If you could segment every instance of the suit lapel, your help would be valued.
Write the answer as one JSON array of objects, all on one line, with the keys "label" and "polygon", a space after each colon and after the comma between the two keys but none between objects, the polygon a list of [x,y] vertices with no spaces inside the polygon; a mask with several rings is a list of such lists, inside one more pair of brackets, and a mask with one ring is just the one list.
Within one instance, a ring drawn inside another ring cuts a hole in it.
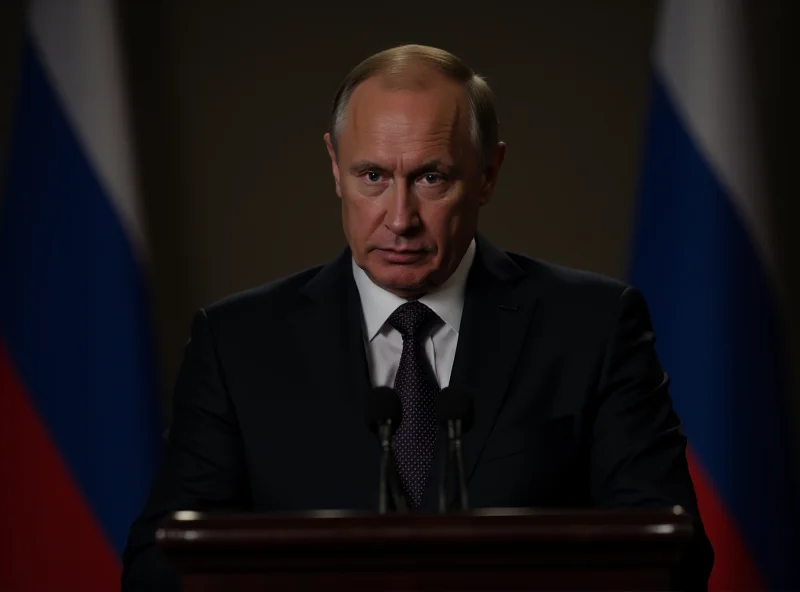
[{"label": "suit lapel", "polygon": [[362,313],[360,299],[352,272],[350,250],[346,249],[339,257],[324,267],[301,291],[309,300],[307,307],[302,308],[296,319],[297,333],[306,345],[312,362],[311,367],[319,369],[316,376],[308,377],[309,381],[323,391],[335,395],[347,405],[352,405],[359,418],[363,415],[370,384],[362,331]]},{"label": "suit lapel", "polygon": [[477,256],[468,280],[464,307],[451,383],[470,392],[475,400],[475,423],[463,440],[465,471],[469,480],[494,425],[498,413],[502,406],[538,301],[538,286],[504,253],[496,249],[482,237],[477,238]]}]

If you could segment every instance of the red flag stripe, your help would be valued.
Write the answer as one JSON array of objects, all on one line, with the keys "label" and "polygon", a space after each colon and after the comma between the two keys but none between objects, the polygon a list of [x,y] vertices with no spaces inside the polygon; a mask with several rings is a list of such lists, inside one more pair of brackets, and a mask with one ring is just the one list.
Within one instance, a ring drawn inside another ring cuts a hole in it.
[{"label": "red flag stripe", "polygon": [[6,477],[0,491],[4,545],[0,567],[0,590],[8,592],[40,592],[52,590],[79,590],[83,592],[105,592],[119,588],[120,565],[54,446],[49,435],[41,423],[12,367],[4,345],[0,339],[0,390],[3,408],[0,412],[0,469]]},{"label": "red flag stripe", "polygon": [[731,518],[721,499],[717,494],[714,486],[700,462],[689,452],[688,457],[690,470],[697,494],[700,513],[707,533],[715,552],[715,563],[709,583],[709,591],[757,591],[766,589],[761,576],[737,526]]}]

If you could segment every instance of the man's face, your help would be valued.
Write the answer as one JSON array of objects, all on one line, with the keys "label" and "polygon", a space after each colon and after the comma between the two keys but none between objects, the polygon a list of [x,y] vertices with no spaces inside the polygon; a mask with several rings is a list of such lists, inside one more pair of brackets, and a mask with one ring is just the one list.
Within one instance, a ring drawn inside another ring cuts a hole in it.
[{"label": "man's face", "polygon": [[334,154],[329,135],[325,137],[331,157],[337,192],[342,202],[343,227],[356,263],[380,286],[404,298],[415,298],[444,283],[456,268],[477,230],[478,209],[490,199],[504,152],[504,145],[500,144],[496,155],[488,166],[482,166],[478,151],[470,137],[470,115],[465,93],[458,84],[431,73],[430,84],[419,90],[388,90],[380,78],[374,77],[362,82],[352,93]]}]

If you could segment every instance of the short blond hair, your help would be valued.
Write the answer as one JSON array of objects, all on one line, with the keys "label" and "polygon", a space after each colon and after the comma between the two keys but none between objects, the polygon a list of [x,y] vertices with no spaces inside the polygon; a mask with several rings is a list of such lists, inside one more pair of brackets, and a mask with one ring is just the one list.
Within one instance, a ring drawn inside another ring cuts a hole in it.
[{"label": "short blond hair", "polygon": [[445,77],[463,85],[470,108],[470,134],[484,164],[488,163],[498,145],[498,123],[494,95],[487,82],[458,57],[451,53],[435,47],[411,44],[394,47],[372,55],[361,62],[347,75],[338,88],[332,105],[330,127],[331,141],[335,151],[337,136],[341,131],[351,94],[359,84],[372,77],[382,74],[393,88],[400,89],[420,87],[424,86],[424,77],[415,67],[426,66]]}]

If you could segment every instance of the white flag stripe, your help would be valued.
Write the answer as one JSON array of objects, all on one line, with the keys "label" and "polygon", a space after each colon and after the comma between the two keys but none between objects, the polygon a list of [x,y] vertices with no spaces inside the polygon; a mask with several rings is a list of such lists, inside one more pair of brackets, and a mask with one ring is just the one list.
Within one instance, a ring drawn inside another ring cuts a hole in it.
[{"label": "white flag stripe", "polygon": [[756,125],[752,81],[745,41],[743,6],[741,0],[665,0],[662,4],[656,50],[656,67],[686,126],[720,182],[726,189],[766,266],[775,278],[775,260],[772,246],[763,173],[758,157],[761,153]]},{"label": "white flag stripe", "polygon": [[137,259],[146,257],[143,226],[133,165],[133,153],[119,47],[112,2],[108,0],[32,0],[30,7],[30,27],[34,45],[39,54],[68,118],[123,225]]}]

